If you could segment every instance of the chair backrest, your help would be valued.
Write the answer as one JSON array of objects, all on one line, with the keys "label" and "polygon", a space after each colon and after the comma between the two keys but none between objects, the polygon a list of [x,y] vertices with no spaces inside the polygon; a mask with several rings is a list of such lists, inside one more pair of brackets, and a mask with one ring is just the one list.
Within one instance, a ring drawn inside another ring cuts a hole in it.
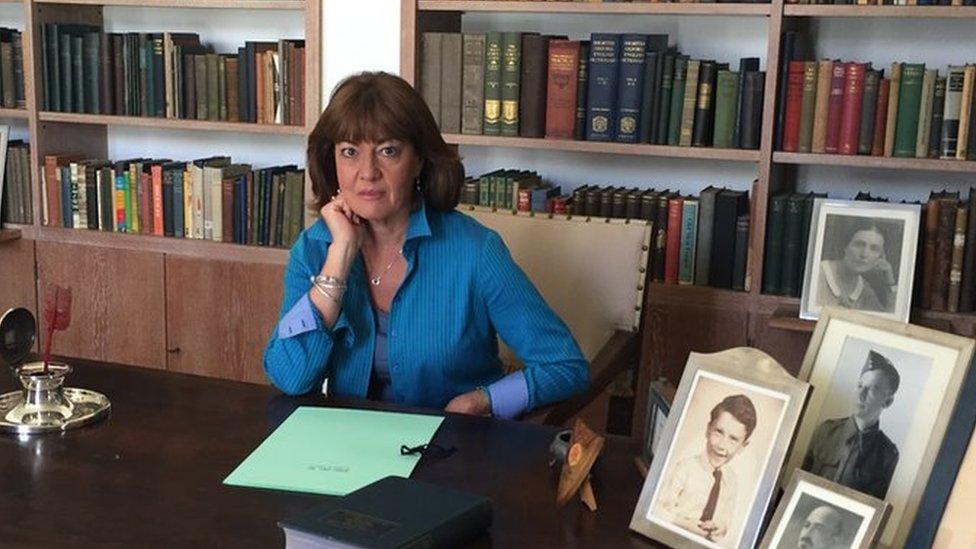
[{"label": "chair backrest", "polygon": [[[515,260],[538,289],[548,303],[569,327],[587,358],[592,359],[616,329],[636,331],[640,323],[650,242],[650,226],[646,221],[598,218],[491,210],[483,207],[461,206],[461,211],[499,233]],[[502,358],[508,366],[518,364],[510,350],[503,347]]]}]

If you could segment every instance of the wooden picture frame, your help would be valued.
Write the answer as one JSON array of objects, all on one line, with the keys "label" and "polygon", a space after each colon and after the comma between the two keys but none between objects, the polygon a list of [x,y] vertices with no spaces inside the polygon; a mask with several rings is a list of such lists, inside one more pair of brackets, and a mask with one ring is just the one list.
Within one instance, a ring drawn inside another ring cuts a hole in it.
[{"label": "wooden picture frame", "polygon": [[[815,387],[789,456],[787,470],[804,469],[887,501],[892,505],[891,517],[881,536],[881,543],[888,546],[904,546],[930,477],[973,354],[974,340],[847,309],[826,308],[817,324],[798,376]],[[851,433],[856,434],[860,450],[852,445]]]},{"label": "wooden picture frame", "polygon": [[[825,304],[851,308],[895,320],[909,321],[921,211],[919,204],[897,204],[877,202],[816,198],[814,202],[807,249],[799,317],[816,320]],[[851,287],[847,285],[846,279],[857,280]]]},{"label": "wooden picture frame", "polygon": [[672,546],[752,548],[756,541],[782,465],[810,387],[796,379],[767,354],[753,348],[736,348],[713,354],[690,353],[658,449],[658,458],[653,460],[630,524],[632,530]]},{"label": "wooden picture frame", "polygon": [[[812,543],[818,537],[829,542],[826,546],[842,549],[869,549],[873,547],[888,518],[891,506],[883,501],[798,469],[793,472],[791,480],[776,510],[760,545],[759,549],[775,549],[800,546],[799,542],[802,538]],[[811,524],[812,528],[804,527],[804,522]]]}]

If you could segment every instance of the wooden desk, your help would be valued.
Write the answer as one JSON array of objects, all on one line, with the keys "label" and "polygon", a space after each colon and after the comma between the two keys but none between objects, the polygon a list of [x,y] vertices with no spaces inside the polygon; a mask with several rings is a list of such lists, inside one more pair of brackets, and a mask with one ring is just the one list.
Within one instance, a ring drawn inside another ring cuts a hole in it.
[{"label": "wooden desk", "polygon": [[[0,435],[0,544],[4,547],[56,547],[107,544],[120,547],[283,546],[283,536],[275,521],[311,507],[324,496],[223,486],[220,482],[298,405],[371,406],[367,403],[310,397],[288,398],[269,387],[128,367],[87,364],[71,360],[75,370],[67,384],[103,392],[112,400],[112,414],[105,422],[66,434],[20,439],[14,435]],[[575,500],[559,511],[554,504],[556,472],[548,468],[548,446],[556,430],[550,427],[484,418],[448,415],[433,441],[459,450],[444,460],[422,459],[413,477],[488,496],[493,500],[495,517],[492,530],[473,545],[477,547],[646,547],[652,544],[627,529],[642,483],[631,458],[639,451],[632,441],[611,437],[596,470],[594,486],[601,508],[593,514]],[[0,378],[0,391],[15,389],[11,375]]]}]

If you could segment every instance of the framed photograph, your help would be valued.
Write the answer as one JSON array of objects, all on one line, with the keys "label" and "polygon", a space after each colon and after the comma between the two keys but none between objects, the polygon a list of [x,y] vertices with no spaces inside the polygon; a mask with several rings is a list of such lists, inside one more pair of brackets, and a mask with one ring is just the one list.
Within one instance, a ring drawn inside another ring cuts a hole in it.
[{"label": "framed photograph", "polygon": [[782,464],[799,418],[809,387],[789,374],[774,360],[763,352],[749,348],[737,348],[713,354],[690,354],[663,431],[630,524],[630,529],[671,546],[746,549],[754,546]]},{"label": "framed photograph", "polygon": [[651,382],[649,388],[648,402],[641,455],[645,469],[649,467],[658,444],[675,395],[676,388],[664,378],[660,380]]},{"label": "framed photograph", "polygon": [[799,468],[887,502],[892,505],[891,517],[881,536],[881,543],[890,546],[904,546],[945,434],[973,353],[974,340],[849,310],[827,307],[822,313],[801,366],[800,379],[806,379],[814,388],[789,459],[788,470]]},{"label": "framed photograph", "polygon": [[800,318],[817,319],[825,306],[832,306],[856,310],[907,322],[909,317],[921,209],[920,205],[825,199],[819,198],[814,201],[800,309]]},{"label": "framed photograph", "polygon": [[792,479],[783,496],[760,546],[761,549],[818,549],[871,549],[887,519],[890,507],[886,502],[866,495],[800,470],[795,470]]}]

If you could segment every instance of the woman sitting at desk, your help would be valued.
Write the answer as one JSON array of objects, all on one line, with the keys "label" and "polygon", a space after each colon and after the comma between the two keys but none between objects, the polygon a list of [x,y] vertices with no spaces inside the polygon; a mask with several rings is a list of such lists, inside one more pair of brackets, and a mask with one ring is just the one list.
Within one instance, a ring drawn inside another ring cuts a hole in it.
[{"label": "woman sitting at desk", "polygon": [[[338,86],[308,140],[308,166],[320,219],[302,233],[293,246],[284,279],[284,294],[279,321],[264,354],[264,367],[272,383],[287,394],[302,394],[318,389],[327,379],[330,394],[362,397],[465,413],[515,417],[527,410],[558,401],[585,390],[589,382],[588,365],[565,324],[553,312],[511,257],[499,235],[456,210],[464,171],[456,152],[446,145],[427,106],[417,92],[400,78],[384,73],[364,73],[347,79]],[[524,369],[505,376],[498,354],[497,332],[526,365]]]}]

